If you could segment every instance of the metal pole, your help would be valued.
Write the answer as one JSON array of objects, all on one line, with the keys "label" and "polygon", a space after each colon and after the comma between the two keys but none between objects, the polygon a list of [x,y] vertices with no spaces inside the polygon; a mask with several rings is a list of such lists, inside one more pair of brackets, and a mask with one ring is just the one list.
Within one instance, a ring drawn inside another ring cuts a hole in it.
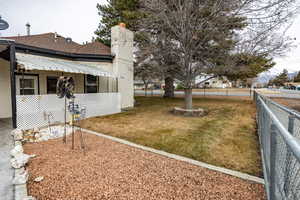
[{"label": "metal pole", "polygon": [[[289,146],[287,146],[286,148],[287,150],[286,154],[287,153],[285,162],[284,181],[285,179],[284,185],[284,189],[285,193],[288,193],[289,186],[290,184],[290,179],[289,181],[290,175],[290,169],[291,159],[292,154],[291,150]],[[295,134],[294,133],[294,129],[295,115],[290,115],[289,117],[288,126],[288,130],[291,135]]]},{"label": "metal pole", "polygon": [[276,125],[274,124],[271,125],[270,143],[270,179],[269,186],[270,196],[270,200],[276,200],[276,163],[277,143],[276,139],[277,131],[278,131]]},{"label": "metal pole", "polygon": [[17,128],[17,108],[16,91],[16,82],[15,71],[17,67],[15,51],[15,43],[11,43],[9,48],[10,50],[10,82],[11,86],[10,90],[11,94],[11,100],[12,118],[12,126],[13,128]]},{"label": "metal pole", "polygon": [[24,74],[24,69],[22,69],[22,82],[21,80],[22,84],[21,90],[23,93],[23,94],[19,94],[21,95],[24,95]]},{"label": "metal pole", "polygon": [[116,91],[118,94],[119,91],[119,87],[118,89],[119,86],[119,82],[118,84],[119,79],[117,77],[116,80]]},{"label": "metal pole", "polygon": [[72,151],[74,148],[74,138],[75,140],[74,135],[74,117],[72,113]]},{"label": "metal pole", "polygon": [[107,93],[109,93],[109,77],[107,77]]},{"label": "metal pole", "polygon": [[66,121],[67,116],[66,105],[67,107],[66,103],[67,105],[66,100],[66,95],[64,98],[65,105],[64,114],[64,131],[63,142],[66,143]]}]

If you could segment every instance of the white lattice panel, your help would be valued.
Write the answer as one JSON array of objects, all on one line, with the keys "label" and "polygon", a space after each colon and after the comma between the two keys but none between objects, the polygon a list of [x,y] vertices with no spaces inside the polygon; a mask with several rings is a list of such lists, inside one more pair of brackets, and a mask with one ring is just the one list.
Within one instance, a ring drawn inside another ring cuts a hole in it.
[{"label": "white lattice panel", "polygon": [[[55,95],[27,95],[25,96],[19,95],[16,96],[17,112],[17,127],[23,129],[30,129],[35,127],[39,127],[46,126],[48,122],[44,117],[45,112],[52,115],[51,119],[51,123],[64,122],[64,99],[60,99]],[[75,103],[77,103],[81,106],[85,106],[87,112],[85,117],[90,117],[99,116],[117,113],[121,111],[121,101],[119,93],[99,93],[95,94],[75,94]]]}]

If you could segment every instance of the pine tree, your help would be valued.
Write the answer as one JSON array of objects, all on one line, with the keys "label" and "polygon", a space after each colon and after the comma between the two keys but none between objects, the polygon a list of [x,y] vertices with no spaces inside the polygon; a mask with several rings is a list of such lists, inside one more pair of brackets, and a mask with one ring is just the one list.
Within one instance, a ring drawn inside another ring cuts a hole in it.
[{"label": "pine tree", "polygon": [[294,78],[294,82],[300,82],[300,70],[298,73]]},{"label": "pine tree", "polygon": [[142,14],[139,10],[139,0],[108,0],[107,4],[103,5],[99,4],[97,4],[98,13],[101,19],[98,28],[95,32],[97,36],[97,40],[109,46],[110,46],[111,40],[111,28],[116,25],[120,23],[125,23],[127,28],[135,32],[138,28],[138,22],[143,16],[143,12]]},{"label": "pine tree", "polygon": [[288,82],[289,81],[288,72],[285,68],[282,73],[281,73],[272,80],[271,83],[277,86],[284,86],[286,82]]}]

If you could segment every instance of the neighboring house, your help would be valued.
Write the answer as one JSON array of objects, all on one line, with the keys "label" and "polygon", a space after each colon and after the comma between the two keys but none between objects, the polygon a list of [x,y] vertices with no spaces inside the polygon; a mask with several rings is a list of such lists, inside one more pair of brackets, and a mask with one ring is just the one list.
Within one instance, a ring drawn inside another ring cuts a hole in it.
[{"label": "neighboring house", "polygon": [[228,88],[232,87],[232,83],[225,77],[213,77],[213,75],[201,75],[203,76],[198,76],[195,81],[196,86],[199,88],[205,88],[203,87],[210,88]]},{"label": "neighboring house", "polygon": [[[164,87],[164,82],[159,80],[153,80],[149,82],[148,85],[148,89],[160,89]],[[144,90],[146,88],[145,83],[141,80],[137,79],[139,80],[134,80],[134,89],[137,90]]]},{"label": "neighboring house", "polygon": [[288,82],[284,84],[286,89],[296,90],[300,90],[300,82]]},{"label": "neighboring house", "polygon": [[120,112],[122,108],[133,107],[134,100],[133,93],[133,33],[125,28],[120,26],[114,26],[111,31],[112,37],[112,47],[110,48],[99,42],[94,42],[82,45],[71,40],[71,38],[65,38],[55,33],[47,33],[43,34],[12,37],[0,37],[0,118],[12,118],[14,128],[15,127],[27,129],[46,125],[47,123],[45,116],[50,116],[51,122],[62,122],[64,119],[64,99],[59,99],[56,95],[56,84],[58,76],[71,76],[75,81],[75,102],[87,108],[87,117],[109,114]]}]

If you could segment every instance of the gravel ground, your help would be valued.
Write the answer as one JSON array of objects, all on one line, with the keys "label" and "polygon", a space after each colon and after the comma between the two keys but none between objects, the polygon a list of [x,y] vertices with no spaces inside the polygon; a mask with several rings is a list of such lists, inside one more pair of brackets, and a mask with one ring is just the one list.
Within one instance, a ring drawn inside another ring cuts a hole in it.
[{"label": "gravel ground", "polygon": [[[85,156],[79,148],[79,144],[76,145],[78,148],[72,151],[70,147],[70,136],[68,139],[68,145],[64,145],[59,139],[38,143],[25,144],[25,152],[31,154],[37,154],[37,156],[30,161],[28,167],[30,175],[28,184],[29,194],[35,196],[39,200],[49,199],[62,200],[125,199],[196,199],[200,200],[205,199],[229,199],[256,200],[265,199],[265,193],[262,185],[249,182],[217,172],[195,166],[179,161],[148,152],[93,135],[86,135],[85,138],[88,150]],[[39,176],[44,176],[44,180],[38,183],[32,181]]]}]

